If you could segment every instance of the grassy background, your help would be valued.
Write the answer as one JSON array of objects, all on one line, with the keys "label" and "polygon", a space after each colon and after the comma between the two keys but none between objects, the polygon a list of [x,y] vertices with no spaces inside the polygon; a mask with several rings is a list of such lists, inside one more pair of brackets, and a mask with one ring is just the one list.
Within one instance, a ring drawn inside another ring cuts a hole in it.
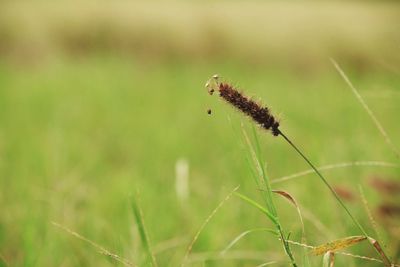
[{"label": "grassy background", "polygon": [[[398,115],[400,111],[399,5],[394,2],[295,2],[276,3],[246,2],[191,3],[171,2],[134,3],[120,2],[51,3],[45,2],[2,2],[0,10],[0,242],[0,266],[115,266],[114,262],[99,254],[92,247],[54,227],[50,221],[57,221],[122,256],[138,263],[143,255],[128,197],[138,190],[145,221],[153,246],[160,249],[172,240],[177,245],[156,255],[160,266],[178,266],[192,236],[221,199],[235,186],[241,185],[240,191],[257,199],[259,194],[246,163],[240,138],[240,124],[249,125],[248,121],[205,91],[204,82],[216,72],[243,89],[248,94],[261,99],[281,118],[283,130],[299,144],[317,165],[359,160],[380,160],[398,162],[368,117],[328,60],[331,55],[339,62],[396,143],[400,147]],[[337,238],[359,234],[315,175],[273,185],[295,196],[303,210],[319,219],[305,221],[308,243],[315,245]],[[238,234],[248,229],[268,226],[269,222],[255,210],[234,197],[216,215],[201,235],[194,248],[194,253],[220,251]],[[367,228],[371,228],[358,195],[357,184],[363,185],[373,211],[379,204],[397,200],[377,193],[367,182],[374,175],[398,181],[400,170],[371,167],[357,167],[329,172],[327,176],[332,184],[346,188],[358,197],[348,205]],[[281,244],[270,235],[255,234],[241,241],[233,249],[242,253],[242,259],[198,262],[192,266],[254,266],[268,260],[285,260]],[[275,178],[309,168],[283,141],[259,130],[260,138],[270,178]],[[175,163],[182,158],[190,163],[190,195],[186,202],[180,203],[175,190]],[[301,227],[295,211],[284,199],[276,198],[283,226],[298,240]],[[378,218],[390,256],[398,253],[398,234],[385,230],[398,227],[398,220]],[[381,266],[339,256],[336,266]],[[350,250],[363,255],[376,256],[366,244]],[[316,221],[327,228],[322,231],[316,227]],[[318,267],[321,259],[316,257],[311,260]],[[208,107],[214,111],[211,117],[206,114]],[[298,260],[299,251],[294,247]]]}]

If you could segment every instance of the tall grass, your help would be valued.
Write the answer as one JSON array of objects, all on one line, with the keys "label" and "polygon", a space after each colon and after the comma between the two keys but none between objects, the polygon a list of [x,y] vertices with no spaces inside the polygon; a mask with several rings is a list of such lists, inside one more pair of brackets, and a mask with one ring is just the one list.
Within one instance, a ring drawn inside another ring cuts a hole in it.
[{"label": "tall grass", "polygon": [[[327,253],[324,266],[334,266],[334,251],[338,250],[363,241],[368,240],[381,257],[385,266],[390,267],[392,263],[383,250],[378,241],[368,236],[366,231],[325,177],[321,173],[298,146],[293,143],[291,139],[280,130],[280,124],[271,113],[269,109],[249,98],[228,83],[221,82],[218,76],[214,75],[206,84],[206,88],[211,96],[216,92],[225,101],[244,114],[249,117],[259,126],[265,130],[269,131],[275,136],[281,136],[301,157],[312,169],[318,176],[350,218],[363,236],[350,237],[322,245],[314,249],[314,251],[323,251],[323,253],[316,252],[317,255]],[[260,156],[260,146],[256,137],[256,150],[254,150],[245,131],[244,133],[245,139],[250,151],[250,157],[253,161],[258,177],[256,181],[259,188],[265,188],[263,195],[267,209],[263,207],[247,197],[240,195],[238,196],[263,212],[274,224],[283,243],[285,251],[293,266],[297,266],[289,246],[289,242],[285,238],[284,233],[278,219],[277,211],[272,198],[272,191],[269,179],[267,178]],[[344,78],[375,123],[389,145],[397,153],[397,151],[381,125],[353,86],[334,60],[333,62],[335,66]]]}]

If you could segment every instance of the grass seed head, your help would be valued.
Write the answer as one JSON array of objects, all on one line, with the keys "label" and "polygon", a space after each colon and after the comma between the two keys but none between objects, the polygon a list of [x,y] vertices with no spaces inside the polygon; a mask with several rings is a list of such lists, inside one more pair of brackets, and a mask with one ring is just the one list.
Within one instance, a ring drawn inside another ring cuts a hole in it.
[{"label": "grass seed head", "polygon": [[233,106],[242,112],[246,115],[250,117],[259,125],[266,130],[270,130],[274,136],[278,136],[280,134],[279,127],[279,123],[276,119],[270,112],[268,108],[262,106],[248,97],[228,83],[221,82],[218,80],[218,76],[214,75],[206,84],[207,89],[210,94],[215,93],[213,92],[218,91],[220,97]]}]

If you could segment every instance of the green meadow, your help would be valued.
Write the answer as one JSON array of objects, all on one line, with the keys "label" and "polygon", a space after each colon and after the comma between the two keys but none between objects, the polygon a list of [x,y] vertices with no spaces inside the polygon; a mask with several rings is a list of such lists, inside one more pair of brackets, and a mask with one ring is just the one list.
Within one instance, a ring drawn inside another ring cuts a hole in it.
[{"label": "green meadow", "polygon": [[[273,195],[280,221],[290,240],[314,246],[350,236],[362,235],[317,176],[311,173],[284,181],[279,178],[311,169],[281,137],[274,137],[220,99],[217,94],[210,96],[203,85],[216,73],[249,96],[267,106],[280,121],[282,130],[318,166],[345,163],[352,166],[333,168],[322,172],[370,236],[377,239],[393,262],[399,262],[400,253],[399,212],[399,189],[400,161],[391,147],[400,147],[400,56],[398,52],[400,37],[400,6],[395,2],[298,2],[191,2],[119,3],[93,2],[69,4],[39,1],[35,4],[3,2],[0,20],[0,266],[125,266],[118,259],[125,258],[133,266],[151,266],[132,206],[133,197],[140,208],[150,247],[159,266],[180,266],[190,243],[204,222],[209,218],[187,258],[185,266],[260,266],[271,261],[271,266],[291,266],[279,239],[267,232],[249,233],[224,253],[220,253],[239,235],[249,229],[272,228],[272,224],[261,212],[238,197],[232,196],[210,217],[213,211],[235,187],[240,186],[237,191],[261,203],[263,191],[255,184],[246,155],[249,149],[244,141],[243,128],[254,142],[253,127],[259,140],[263,162],[273,189],[286,191],[294,198],[301,212],[306,234],[302,240],[302,224],[295,206],[280,195]],[[375,124],[329,59],[336,60],[369,107],[393,143],[389,146]],[[381,262],[336,254],[334,266],[384,266]],[[299,246],[290,245],[298,266],[305,266],[303,253],[309,258],[310,266],[322,266],[322,258]],[[381,256],[365,241],[340,251],[377,259]],[[103,249],[118,255],[117,260],[108,254]]]}]

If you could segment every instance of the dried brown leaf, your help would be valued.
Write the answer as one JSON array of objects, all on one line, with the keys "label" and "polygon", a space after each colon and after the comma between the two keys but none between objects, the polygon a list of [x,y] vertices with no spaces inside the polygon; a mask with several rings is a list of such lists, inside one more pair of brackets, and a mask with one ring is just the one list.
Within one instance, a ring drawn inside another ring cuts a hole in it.
[{"label": "dried brown leaf", "polygon": [[352,237],[348,237],[330,242],[324,244],[316,247],[312,249],[312,254],[317,255],[322,255],[328,252],[334,252],[348,247],[361,242],[367,239],[365,236],[350,236]]}]

